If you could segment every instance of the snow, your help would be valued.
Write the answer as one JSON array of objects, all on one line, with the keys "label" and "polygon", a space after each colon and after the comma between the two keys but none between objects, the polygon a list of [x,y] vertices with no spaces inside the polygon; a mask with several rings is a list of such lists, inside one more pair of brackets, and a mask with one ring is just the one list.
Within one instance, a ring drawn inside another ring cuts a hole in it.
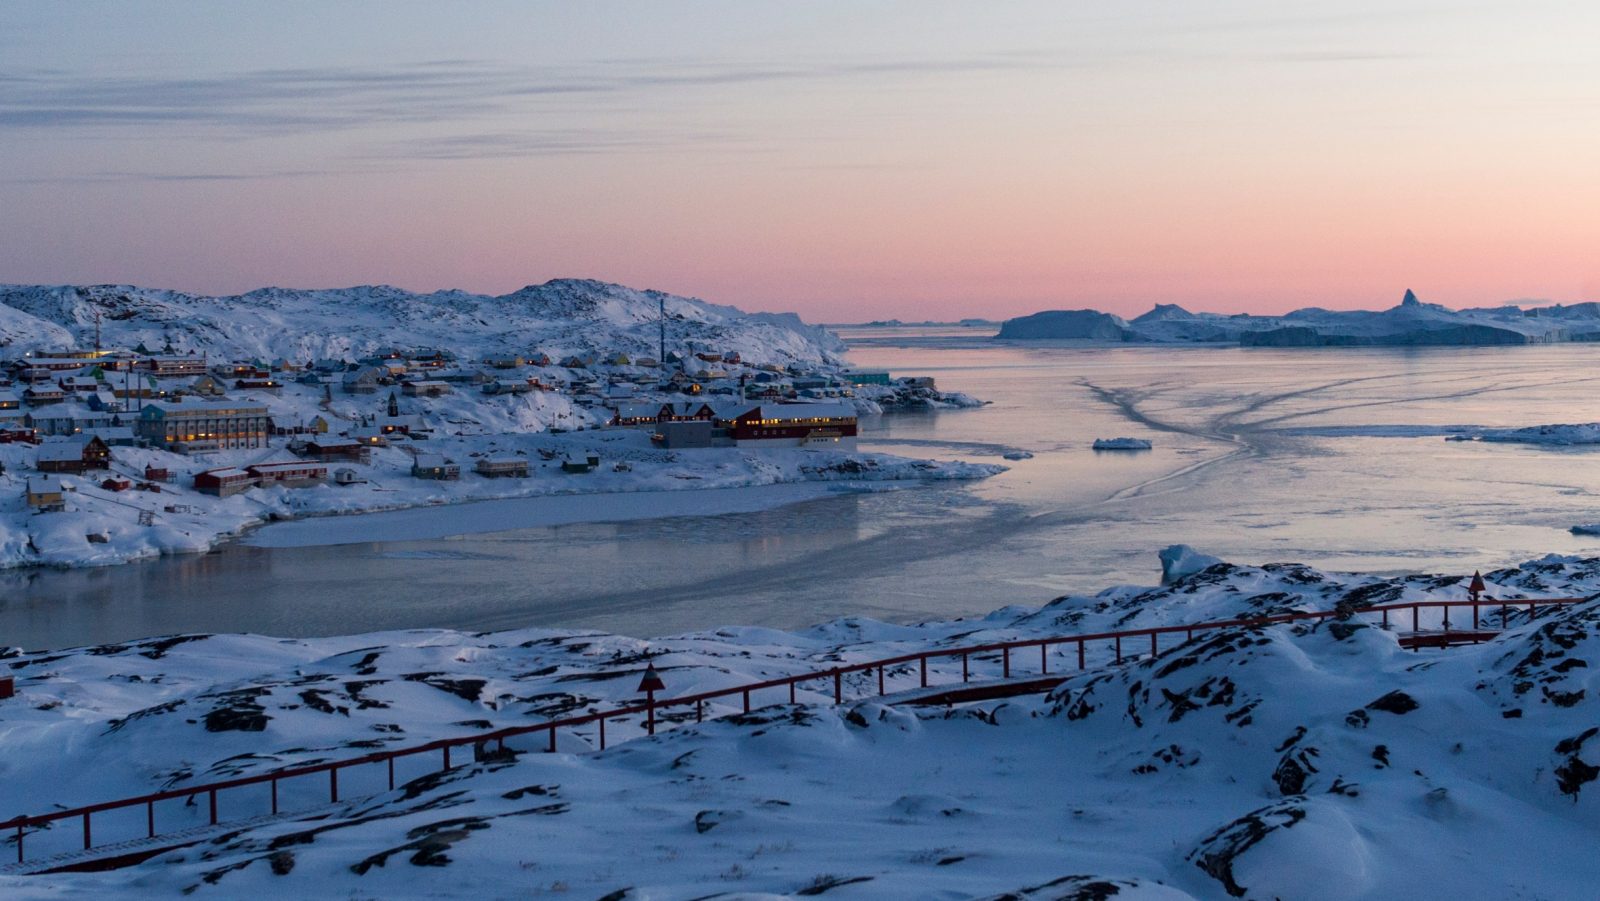
[{"label": "snow", "polygon": [[[891,707],[871,698],[831,707],[831,685],[754,700],[750,714],[720,704],[704,726],[679,717],[651,740],[635,720],[610,722],[611,749],[594,753],[592,729],[563,734],[557,755],[524,746],[443,774],[401,770],[401,788],[384,792],[381,772],[343,771],[344,802],[328,805],[326,781],[281,787],[285,803],[315,809],[313,816],[231,824],[200,843],[119,872],[0,878],[6,897],[465,897],[694,898],[722,892],[735,896],[1117,898],[1581,897],[1600,876],[1600,861],[1585,852],[1600,828],[1599,752],[1586,699],[1600,684],[1590,661],[1600,656],[1600,601],[1529,614],[1512,608],[1506,635],[1481,645],[1418,654],[1400,649],[1393,634],[1354,621],[1218,630],[1114,666],[1105,647],[1049,694],[952,709]],[[240,635],[188,636],[5,657],[20,694],[0,705],[0,774],[16,812],[68,805],[531,722],[629,700],[647,661],[660,670],[670,696],[932,647],[1428,598],[1464,599],[1464,577],[1337,575],[1289,563],[1250,567],[1222,563],[1161,588],[1126,586],[964,620],[898,626],[852,617],[794,633],[731,627],[646,641],[590,632],[535,630],[482,634],[424,630],[305,640]],[[1600,558],[1549,557],[1484,575],[1494,598],[1600,593]],[[72,821],[29,836],[30,855],[70,849],[82,835]],[[96,818],[97,842],[144,829],[144,812]],[[204,821],[204,800],[159,809],[162,824]],[[886,673],[890,693],[918,685],[914,666]],[[933,682],[960,680],[959,658],[931,667]],[[999,660],[977,657],[973,678],[996,677]],[[847,685],[852,698],[873,694],[872,673]],[[228,796],[232,816],[265,800]]]},{"label": "snow", "polygon": [[1005,321],[996,338],[1007,340],[1077,340],[1176,343],[1222,343],[1283,347],[1340,346],[1492,345],[1600,340],[1600,304],[1586,303],[1526,309],[1514,306],[1458,310],[1421,302],[1409,289],[1399,305],[1383,311],[1333,311],[1317,308],[1300,309],[1279,317],[1238,314],[1193,313],[1174,305],[1160,305],[1131,321],[1093,310],[1047,311]]},{"label": "snow", "polygon": [[1162,583],[1168,584],[1198,573],[1223,562],[1220,558],[1200,553],[1188,545],[1178,544],[1163,549],[1158,556],[1162,566]]},{"label": "snow", "polygon": [[[650,499],[678,491],[828,483],[871,483],[983,478],[1004,471],[1001,466],[914,460],[881,453],[733,448],[666,451],[651,445],[648,429],[605,429],[613,412],[580,384],[642,386],[651,394],[670,371],[626,363],[496,369],[486,360],[642,358],[657,353],[660,309],[668,314],[667,349],[693,361],[695,352],[740,356],[729,381],[792,370],[837,378],[843,345],[834,334],[789,314],[753,314],[688,298],[591,281],[558,280],[495,298],[454,291],[416,294],[388,287],[301,291],[271,288],[226,298],[124,286],[0,286],[0,338],[12,355],[89,344],[100,315],[100,339],[110,347],[175,347],[219,364],[232,360],[352,360],[392,349],[442,348],[462,367],[513,375],[529,391],[486,394],[473,382],[454,383],[444,395],[396,398],[400,415],[389,416],[390,385],[366,394],[344,392],[348,372],[329,372],[324,383],[303,383],[288,372],[272,392],[240,389],[225,399],[152,402],[167,411],[264,410],[278,428],[309,428],[320,419],[327,430],[292,437],[368,445],[370,463],[327,461],[352,474],[340,484],[262,487],[218,499],[193,490],[193,476],[202,471],[238,472],[254,464],[291,461],[288,436],[272,436],[267,446],[184,456],[156,448],[114,447],[110,474],[142,483],[146,465],[171,471],[173,480],[154,491],[103,492],[100,471],[65,477],[66,511],[35,513],[24,503],[24,479],[37,460],[75,455],[68,442],[0,444],[0,567],[109,565],[164,554],[202,552],[269,521],[523,498],[634,493]],[[976,404],[971,398],[899,383],[810,406],[765,406],[772,416],[823,415]],[[528,460],[529,477],[484,478],[472,470],[480,459]],[[412,476],[413,462],[447,460],[462,467],[458,481],[421,480]],[[594,517],[638,518],[647,501],[593,503]],[[31,412],[84,419],[111,417],[70,401]],[[465,531],[482,530],[489,506],[440,520]],[[593,472],[563,473],[561,461],[601,458]],[[571,522],[580,504],[548,509],[548,521]],[[161,380],[164,391],[187,389],[196,376]],[[348,526],[308,528],[306,535],[361,530]],[[664,391],[650,406],[685,397]],[[660,509],[692,510],[697,506],[673,501]],[[419,373],[424,383],[440,385],[437,374]],[[727,403],[733,397],[715,394],[706,403]],[[532,390],[533,381],[567,389]],[[545,521],[524,512],[515,521]],[[411,434],[382,433],[403,425]]]},{"label": "snow", "polygon": [[844,345],[827,330],[805,324],[792,314],[753,314],[696,299],[589,280],[561,279],[496,297],[451,290],[419,294],[384,285],[325,290],[260,289],[243,295],[214,297],[130,286],[0,286],[0,341],[15,353],[81,345],[92,334],[97,310],[108,345],[162,347],[169,341],[182,350],[203,351],[221,359],[355,359],[391,346],[445,348],[473,361],[498,354],[543,352],[553,359],[620,352],[633,356],[657,355],[659,309],[663,303],[668,317],[668,350],[686,354],[701,349],[738,352],[748,363],[838,363]]}]

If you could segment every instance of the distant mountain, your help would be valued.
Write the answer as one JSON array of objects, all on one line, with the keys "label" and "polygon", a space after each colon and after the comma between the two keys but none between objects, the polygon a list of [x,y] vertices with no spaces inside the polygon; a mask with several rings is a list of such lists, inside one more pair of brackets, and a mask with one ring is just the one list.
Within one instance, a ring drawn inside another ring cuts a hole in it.
[{"label": "distant mountain", "polygon": [[170,343],[176,349],[232,358],[355,359],[387,346],[444,348],[471,359],[504,352],[544,352],[550,355],[621,352],[654,357],[658,350],[659,312],[666,307],[668,351],[736,351],[751,363],[838,363],[844,346],[835,335],[792,314],[749,313],[696,299],[591,280],[559,279],[496,297],[451,290],[420,295],[387,285],[319,290],[266,288],[239,295],[215,297],[128,286],[0,286],[0,356],[91,344],[98,312],[104,346],[161,348]]},{"label": "distant mountain", "polygon": [[1421,301],[1408,289],[1399,305],[1383,311],[1336,311],[1308,307],[1278,317],[1237,314],[1193,313],[1177,305],[1162,304],[1131,321],[1095,310],[1046,311],[1003,322],[997,338],[1017,340],[1081,340],[1157,343],[1220,343],[1275,347],[1481,345],[1551,343],[1600,340],[1600,304],[1587,303],[1530,308],[1511,306],[1458,310]]}]

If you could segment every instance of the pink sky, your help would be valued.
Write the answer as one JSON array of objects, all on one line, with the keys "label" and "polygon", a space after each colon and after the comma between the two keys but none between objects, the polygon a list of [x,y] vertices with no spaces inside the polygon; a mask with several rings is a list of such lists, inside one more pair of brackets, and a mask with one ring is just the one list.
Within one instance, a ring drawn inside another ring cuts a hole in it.
[{"label": "pink sky", "polygon": [[1448,306],[1600,298],[1600,180],[1596,180],[1600,13],[1557,3],[1471,10],[1387,3],[1300,14],[1279,3],[1151,4],[1134,13],[1069,9],[1051,3],[984,5],[881,4],[489,5],[446,15],[426,4],[288,6],[270,16],[239,7],[0,6],[0,71],[15,87],[0,96],[0,137],[8,162],[0,181],[0,282],[122,282],[225,294],[270,284],[321,288],[373,282],[498,293],[554,277],[591,277],[831,321],[1012,316],[1041,309],[1093,307],[1133,316],[1159,301],[1224,312],[1392,306],[1407,287]]}]

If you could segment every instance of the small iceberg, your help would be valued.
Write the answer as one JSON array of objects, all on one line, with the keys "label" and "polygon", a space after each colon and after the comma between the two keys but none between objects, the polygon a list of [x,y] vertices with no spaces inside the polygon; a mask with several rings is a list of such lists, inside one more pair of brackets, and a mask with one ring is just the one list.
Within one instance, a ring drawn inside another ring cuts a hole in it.
[{"label": "small iceberg", "polygon": [[1151,450],[1153,445],[1150,440],[1126,437],[1108,439],[1098,439],[1093,442],[1093,450]]},{"label": "small iceberg", "polygon": [[1572,526],[1569,530],[1571,534],[1582,536],[1600,536],[1600,523],[1583,524]]},{"label": "small iceberg", "polygon": [[1003,454],[1003,459],[1017,461],[1031,459],[1035,456],[1031,452],[1020,450],[1015,450]]},{"label": "small iceberg", "polygon": [[1158,556],[1162,566],[1162,584],[1170,584],[1224,562],[1221,558],[1200,553],[1191,546],[1183,544],[1169,546],[1161,551]]}]

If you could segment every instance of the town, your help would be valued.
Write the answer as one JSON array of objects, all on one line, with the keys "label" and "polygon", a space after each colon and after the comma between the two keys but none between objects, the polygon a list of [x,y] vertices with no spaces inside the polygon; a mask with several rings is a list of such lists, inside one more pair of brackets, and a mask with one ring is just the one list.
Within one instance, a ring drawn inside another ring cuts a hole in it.
[{"label": "town", "polygon": [[[425,490],[426,484],[626,473],[655,461],[695,465],[676,453],[721,448],[856,452],[860,413],[971,403],[959,394],[947,401],[930,378],[893,378],[885,371],[746,362],[738,352],[696,351],[630,358],[626,353],[554,357],[538,351],[465,360],[443,349],[386,347],[358,359],[238,360],[141,345],[132,349],[63,349],[28,353],[0,365],[0,473],[13,484],[23,513],[97,512],[79,534],[51,528],[55,543],[111,544],[114,532],[176,524],[186,537],[206,534],[196,520],[221,511],[203,504],[245,494],[264,509],[237,509],[219,531],[236,533],[247,521],[507,495],[501,488]],[[284,497],[284,492],[320,487],[367,490],[370,501],[326,500],[314,505]],[[557,490],[613,490],[562,484]],[[26,550],[45,554],[32,534]]]}]

